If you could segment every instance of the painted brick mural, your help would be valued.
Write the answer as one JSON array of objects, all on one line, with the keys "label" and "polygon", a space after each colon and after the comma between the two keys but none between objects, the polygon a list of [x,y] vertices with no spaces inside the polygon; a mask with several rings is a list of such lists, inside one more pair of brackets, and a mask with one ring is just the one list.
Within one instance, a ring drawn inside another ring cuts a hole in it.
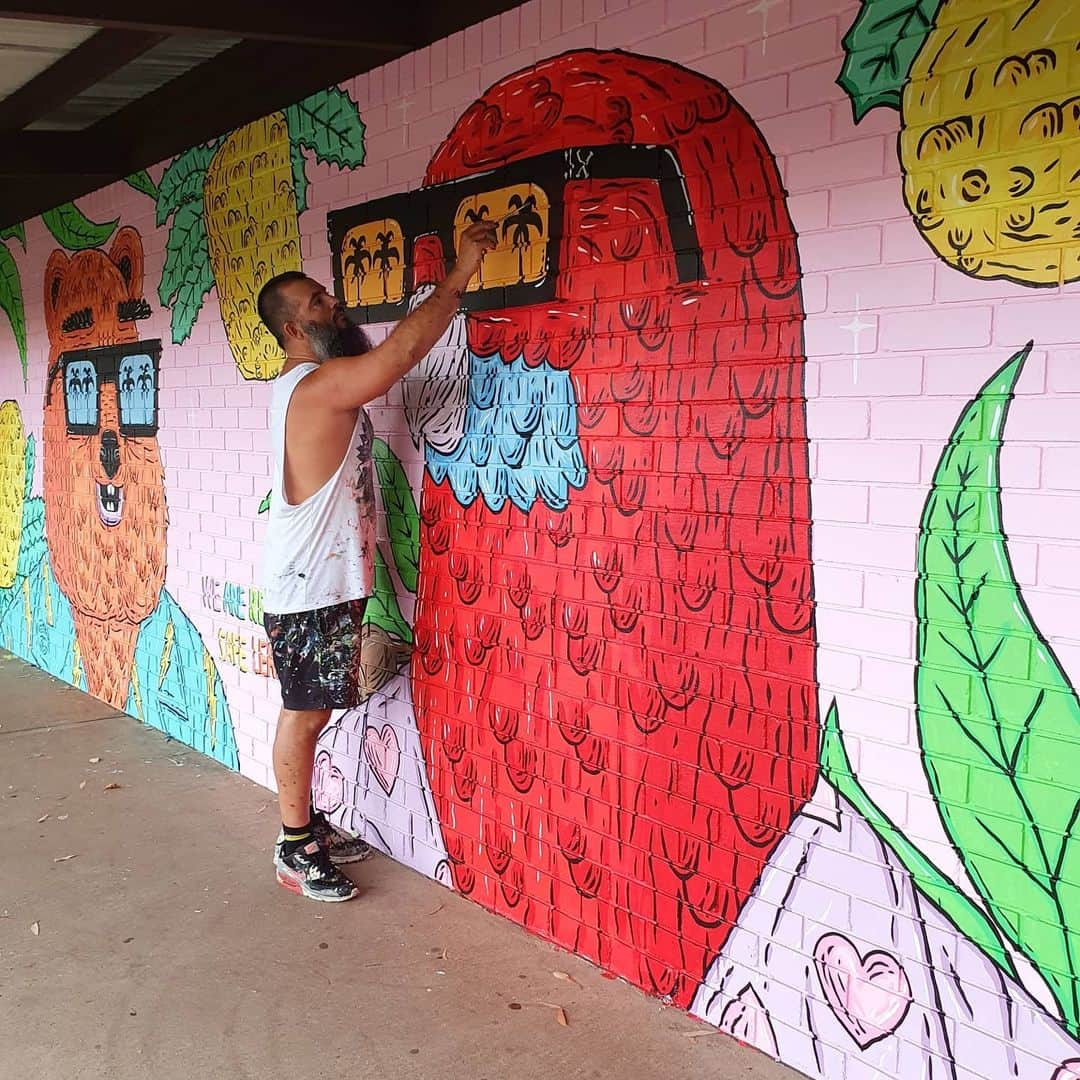
[{"label": "painted brick mural", "polygon": [[1080,703],[1077,699],[1080,530],[1080,14],[1068,0],[537,0],[0,234],[0,645],[266,786],[279,695],[264,633],[258,571],[270,487],[266,405],[282,356],[254,313],[257,287],[274,272],[298,268],[334,288],[374,342],[429,294],[470,221],[497,219],[500,238],[447,334],[415,372],[371,408],[381,505],[376,598],[367,607],[362,706],[335,717],[316,755],[316,801],[337,822],[389,855],[815,1078],[1080,1079]]}]

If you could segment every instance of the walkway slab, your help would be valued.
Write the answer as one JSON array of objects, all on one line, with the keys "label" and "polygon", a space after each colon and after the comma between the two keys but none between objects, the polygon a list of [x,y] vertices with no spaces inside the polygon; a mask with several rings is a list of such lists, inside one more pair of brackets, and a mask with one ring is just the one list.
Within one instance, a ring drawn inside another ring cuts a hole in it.
[{"label": "walkway slab", "polygon": [[798,1075],[519,929],[382,856],[354,868],[363,896],[345,905],[315,905],[276,886],[269,860],[278,819],[271,793],[6,655],[0,658],[0,992],[2,1074],[48,1080],[187,1080],[191,1077],[258,1080],[303,1076],[373,1078],[377,1080],[567,1080],[593,1078],[720,1080],[797,1080]]}]

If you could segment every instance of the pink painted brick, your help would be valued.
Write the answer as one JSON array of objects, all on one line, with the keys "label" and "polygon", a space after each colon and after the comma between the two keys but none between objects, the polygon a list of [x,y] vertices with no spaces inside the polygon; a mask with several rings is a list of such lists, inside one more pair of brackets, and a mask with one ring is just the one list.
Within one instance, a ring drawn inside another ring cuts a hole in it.
[{"label": "pink painted brick", "polygon": [[984,347],[990,343],[992,309],[988,307],[951,305],[934,310],[932,318],[917,318],[908,313],[891,313],[882,315],[880,329],[882,344],[891,351],[916,351],[949,348]]},{"label": "pink painted brick", "polygon": [[1043,475],[1043,466],[1044,454],[1049,452],[1049,448],[1045,450],[1040,446],[1020,445],[1013,441],[1010,434],[1010,441],[1003,450],[1001,465],[1001,483],[1004,490],[1037,489],[1056,486],[1052,484],[1044,484]]},{"label": "pink painted brick", "polygon": [[437,85],[443,82],[447,76],[447,39],[443,38],[431,45],[430,52],[430,80],[433,85]]},{"label": "pink painted brick", "polygon": [[588,22],[594,22],[602,18],[605,13],[605,9],[603,0],[584,0],[583,9],[583,21]]},{"label": "pink painted brick", "polygon": [[540,0],[540,25],[541,41],[546,42],[562,33],[563,29],[562,20],[562,0]]},{"label": "pink painted brick", "polygon": [[827,310],[828,302],[828,274],[804,274],[802,281],[802,289],[803,309],[806,314],[818,314]]},{"label": "pink painted brick", "polygon": [[856,690],[861,684],[861,657],[855,653],[826,648],[819,648],[817,656],[817,673],[820,684],[838,690]]},{"label": "pink painted brick", "polygon": [[[886,143],[880,136],[829,146],[822,149],[793,154],[788,157],[783,170],[784,180],[792,191],[808,190],[881,176]],[[838,194],[833,191],[833,206]]]},{"label": "pink painted brick", "polygon": [[459,114],[458,110],[447,109],[429,115],[418,121],[408,123],[408,141],[411,146],[424,145],[437,145],[447,138]]},{"label": "pink painted brick", "polygon": [[582,0],[562,0],[562,27],[564,31],[572,29],[585,22],[584,4]]},{"label": "pink painted brick", "polygon": [[[859,611],[844,611],[830,617],[829,643],[869,654],[891,657],[907,657],[912,654],[914,630],[912,620]],[[894,734],[896,729],[891,727],[890,732]]]},{"label": "pink painted brick", "polygon": [[1041,544],[1039,554],[1038,582],[1039,586],[1076,591],[1080,591],[1080,576],[1077,572],[1077,567],[1080,563],[1080,545],[1062,546],[1048,544]]},{"label": "pink painted brick", "polygon": [[1077,438],[1078,417],[1075,404],[1070,397],[1035,397],[1013,408],[1008,420],[1008,438],[1026,440],[1034,442],[1075,442]]},{"label": "pink painted brick", "polygon": [[664,0],[647,0],[647,2],[634,5],[613,15],[609,15],[595,24],[596,28],[597,40],[604,47],[609,47],[621,41],[624,47],[635,45],[640,41],[655,34],[657,27],[664,25]]},{"label": "pink painted brick", "polygon": [[869,431],[870,406],[868,402],[852,398],[832,400],[818,398],[808,402],[807,421],[811,439],[865,439]]},{"label": "pink painted brick", "polygon": [[[766,40],[764,52],[753,48],[747,50],[747,78],[758,78],[780,72],[791,72],[837,55],[839,42],[839,33],[835,18],[826,18],[803,26],[774,33],[771,28]],[[710,46],[719,37],[720,44],[724,44],[723,29],[724,15],[710,20],[709,33]]]},{"label": "pink painted brick", "polygon": [[253,431],[249,430],[231,430],[224,432],[224,437],[221,441],[221,448],[236,451],[251,451],[254,447]]},{"label": "pink painted brick", "polygon": [[818,476],[822,479],[872,482],[877,483],[914,483],[920,479],[920,447],[907,442],[880,440],[868,443],[858,443],[818,439]]},{"label": "pink painted brick", "polygon": [[1042,300],[1026,300],[1010,301],[997,306],[994,317],[994,341],[1009,347],[1017,347],[1033,337],[1038,345],[1055,344],[1076,344],[1080,324],[1080,296],[1073,290],[1068,290],[1053,298]]},{"label": "pink painted brick", "polygon": [[1054,349],[1049,352],[1047,359],[1049,389],[1059,393],[1080,393],[1080,349]]},{"label": "pink painted brick", "polygon": [[[1008,349],[994,354],[983,352],[952,353],[942,350],[927,356],[925,368],[924,392],[929,395],[953,395],[960,400],[968,400],[994,371],[1009,358]],[[1043,394],[1044,388],[1045,354],[1035,349],[1029,357],[1016,388],[1017,396]],[[1012,412],[1015,419],[1016,407]]]},{"label": "pink painted brick", "polygon": [[1008,500],[1010,525],[1008,530],[1010,537],[1038,540],[1045,538],[1071,541],[1076,538],[1076,522],[1080,516],[1080,497],[1069,495],[1039,492],[1035,493],[1010,493]]},{"label": "pink painted brick", "polygon": [[914,670],[912,664],[894,659],[867,656],[863,658],[862,669],[862,689],[873,696],[902,703],[910,701],[913,694],[913,686]]},{"label": "pink painted brick", "polygon": [[733,88],[733,95],[737,103],[755,120],[759,122],[768,117],[783,115],[787,108],[788,94],[788,76],[784,74],[743,84]]},{"label": "pink painted brick", "polygon": [[642,39],[636,47],[646,55],[668,58],[684,62],[700,57],[705,51],[705,25],[703,20],[674,28],[665,30],[653,36]]},{"label": "pink painted brick", "polygon": [[[835,225],[850,225],[871,222],[881,222],[894,218],[902,218],[911,229],[909,214],[903,203],[900,187],[892,180],[875,180],[856,184],[840,184],[831,192],[830,205],[830,222]],[[890,151],[887,141],[882,140],[883,156],[887,155]]]},{"label": "pink painted brick", "polygon": [[933,299],[934,269],[931,264],[906,264],[898,267],[881,266],[864,268],[860,270],[836,271],[830,275],[830,302],[833,311],[854,311],[857,307],[863,310],[867,308],[910,307],[929,305]]},{"label": "pink painted brick", "polygon": [[590,23],[579,26],[545,42],[544,49],[552,55],[558,55],[565,52],[581,49],[592,49],[597,47],[598,37],[597,23]]},{"label": "pink painted brick", "polygon": [[[933,260],[934,256],[930,248],[917,231],[910,219],[905,217],[901,220],[890,220],[883,223],[883,261],[887,263]],[[851,206],[844,208],[850,213]]]},{"label": "pink painted brick", "polygon": [[[805,326],[805,338],[807,355],[816,357],[835,356],[854,356],[856,335],[848,327],[853,325],[854,315],[839,317],[834,315],[809,318]],[[860,320],[867,328],[860,331],[858,336],[859,350],[864,358],[877,350],[877,317],[862,313]]]},{"label": "pink painted brick", "polygon": [[534,65],[537,59],[536,50],[529,48],[506,56],[485,66],[483,72],[485,80],[494,85],[505,77],[524,70]]},{"label": "pink painted brick", "polygon": [[738,46],[718,52],[712,52],[698,59],[694,65],[695,70],[706,76],[710,77],[730,89],[743,81],[745,68],[744,47]]},{"label": "pink painted brick", "polygon": [[419,186],[431,157],[431,148],[425,147],[395,156],[389,163],[388,175],[390,183],[398,190],[410,190]]},{"label": "pink painted brick", "polygon": [[785,115],[763,120],[760,126],[771,151],[779,157],[828,145],[831,138],[831,114],[826,106],[789,112]]},{"label": "pink painted brick", "polygon": [[497,58],[504,51],[501,36],[501,21],[499,16],[495,16],[484,21],[481,26],[481,59],[485,64]]},{"label": "pink painted brick", "polygon": [[446,40],[446,55],[447,59],[446,78],[452,79],[462,74],[467,68],[464,45],[464,33],[460,31],[449,36]]},{"label": "pink painted brick", "polygon": [[958,416],[963,407],[963,403],[948,399],[936,398],[877,400],[872,403],[870,433],[872,439],[908,439],[921,441],[929,437],[946,439],[951,432]]},{"label": "pink painted brick", "polygon": [[539,44],[540,38],[540,0],[529,0],[520,9],[520,44],[524,47],[533,46]]},{"label": "pink painted brick", "polygon": [[[821,271],[832,271],[848,267],[874,265],[881,261],[882,240],[880,227],[876,225],[800,233],[799,253],[804,272]],[[825,196],[824,192],[800,197],[801,199]],[[827,201],[822,197],[820,209],[827,213]]]},{"label": "pink painted brick", "polygon": [[825,229],[828,222],[829,193],[825,190],[818,190],[789,196],[787,200],[787,208],[797,232],[800,236],[799,253],[804,266],[806,266],[804,245],[807,238],[805,234]]},{"label": "pink painted brick", "polygon": [[792,101],[796,101],[805,106],[847,101],[847,94],[837,85],[836,80],[840,67],[839,49],[837,56],[822,63],[817,63],[809,66],[801,65],[791,73],[791,89]]},{"label": "pink painted brick", "polygon": [[[861,607],[863,600],[864,575],[862,569],[831,566],[820,564],[815,567],[815,590],[819,603],[835,608],[846,607],[856,608]],[[815,486],[812,496],[816,514],[816,495],[818,488]]]},{"label": "pink painted brick", "polygon": [[887,573],[879,571],[868,572],[865,576],[865,607],[873,611],[901,615],[910,615],[916,575],[913,570],[904,573],[896,572]]},{"label": "pink painted brick", "polygon": [[466,68],[480,65],[483,60],[483,24],[475,23],[464,30],[464,40],[463,47]]},{"label": "pink painted brick", "polygon": [[[862,524],[868,522],[869,491],[865,485],[829,482],[815,484],[812,494],[814,521],[845,522]],[[818,595],[824,595],[819,591]]]},{"label": "pink painted brick", "polygon": [[943,303],[978,300],[1002,300],[1030,295],[1029,291],[1024,287],[1003,281],[986,281],[968,276],[939,260],[935,260],[936,270],[935,301]]}]

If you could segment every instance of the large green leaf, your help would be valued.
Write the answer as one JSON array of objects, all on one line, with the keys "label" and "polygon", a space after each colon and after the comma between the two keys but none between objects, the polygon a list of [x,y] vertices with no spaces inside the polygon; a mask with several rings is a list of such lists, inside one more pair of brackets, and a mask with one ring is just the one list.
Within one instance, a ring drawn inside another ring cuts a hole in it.
[{"label": "large green leaf", "polygon": [[942,0],[863,0],[861,10],[843,40],[845,59],[837,82],[850,96],[856,123],[870,110],[878,106],[900,107],[902,89],[914,60],[931,29]]},{"label": "large green leaf", "polygon": [[918,628],[916,690],[917,720],[924,765],[941,818],[974,884],[1002,934],[1031,961],[1049,985],[1070,1031],[1080,1035],[1080,916],[1077,820],[1080,809],[1076,779],[1080,766],[1080,703],[1053,651],[1034,624],[1012,570],[1002,520],[999,468],[1002,434],[1015,384],[1030,350],[1030,344],[992,376],[965,409],[940,460],[921,523],[916,594]]},{"label": "large green leaf", "polygon": [[26,245],[25,228],[23,223],[16,223],[16,224],[0,229],[0,240],[6,240],[10,238],[17,238],[25,251]]},{"label": "large green leaf", "polygon": [[968,939],[984,951],[990,959],[1014,978],[1016,974],[1012,959],[1003,946],[1000,935],[982,910],[978,907],[918,849],[865,792],[854,773],[844,745],[836,703],[834,699],[826,717],[821,760],[822,775],[854,808],[866,821],[884,844],[888,846],[911,875],[916,885]]},{"label": "large green leaf", "polygon": [[89,219],[73,203],[69,202],[45,212],[41,215],[43,222],[61,246],[73,251],[78,251],[103,245],[111,237],[117,226],[119,219],[114,219],[110,222],[98,223]]},{"label": "large green leaf", "polygon": [[125,177],[125,182],[134,189],[155,199],[157,195],[157,187],[145,169]]},{"label": "large green leaf", "polygon": [[413,493],[403,467],[391,448],[382,439],[375,439],[373,445],[373,458],[378,474],[387,521],[387,529],[396,568],[403,584],[409,592],[416,593],[419,568],[419,517]]},{"label": "large green leaf", "polygon": [[307,192],[308,182],[306,174],[306,157],[302,146],[298,141],[290,139],[290,159],[293,178],[297,212],[302,214],[307,208]]},{"label": "large green leaf", "polygon": [[19,271],[13,256],[4,244],[0,243],[0,307],[9,319],[15,339],[20,358],[24,383],[27,376],[27,345],[25,312]]},{"label": "large green leaf", "polygon": [[374,594],[368,600],[364,619],[364,623],[373,623],[407,643],[412,643],[413,638],[411,629],[401,614],[392,580],[380,547],[376,545]]},{"label": "large green leaf", "polygon": [[197,201],[201,204],[206,173],[216,151],[217,142],[192,147],[177,156],[166,168],[157,189],[156,210],[156,222],[159,227],[184,204]]},{"label": "large green leaf", "polygon": [[204,220],[202,203],[185,203],[178,210],[169,233],[166,250],[166,259],[158,292],[162,306],[172,306],[172,339],[175,344],[182,344],[189,335],[206,296],[214,284]]},{"label": "large green leaf", "polygon": [[284,109],[291,140],[313,151],[319,161],[328,162],[344,167],[359,167],[365,160],[364,138],[365,126],[359,116],[356,105],[343,90],[334,86],[313,94],[299,103]]}]

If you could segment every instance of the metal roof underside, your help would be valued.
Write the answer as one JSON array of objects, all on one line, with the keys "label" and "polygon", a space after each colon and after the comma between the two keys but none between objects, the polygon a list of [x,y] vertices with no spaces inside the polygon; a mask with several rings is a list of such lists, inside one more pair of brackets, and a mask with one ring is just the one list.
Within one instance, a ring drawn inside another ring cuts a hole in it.
[{"label": "metal roof underside", "polygon": [[322,89],[355,76],[515,6],[520,0],[469,0],[459,5],[417,0],[407,5],[286,4],[281,0],[154,0],[68,0],[44,0],[7,8],[0,2],[0,227],[11,225],[85,194]]}]

